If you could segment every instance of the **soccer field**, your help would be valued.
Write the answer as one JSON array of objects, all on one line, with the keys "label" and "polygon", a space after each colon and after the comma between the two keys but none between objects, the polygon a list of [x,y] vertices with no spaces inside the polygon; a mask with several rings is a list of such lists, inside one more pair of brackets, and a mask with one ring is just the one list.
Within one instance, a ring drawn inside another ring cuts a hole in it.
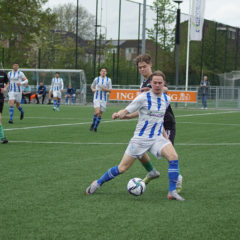
[{"label": "soccer field", "polygon": [[85,189],[94,180],[102,175],[107,169],[118,164],[133,133],[137,120],[123,121],[111,119],[111,114],[123,106],[110,106],[104,114],[97,133],[89,131],[92,118],[93,110],[92,106],[61,106],[61,112],[52,112],[52,106],[44,105],[24,105],[25,117],[23,121],[19,121],[19,113],[15,107],[14,125],[8,125],[8,105],[4,105],[3,125],[9,144],[0,145],[0,239],[47,240],[86,240],[99,240],[188,239],[226,239],[231,240],[239,239],[240,213],[239,209],[240,189],[239,159],[240,153],[240,111],[222,110],[212,110],[174,109],[177,123],[176,149],[179,155],[181,172],[184,177],[182,195],[186,200],[185,202],[171,201],[167,199],[168,185],[167,169],[168,165],[165,159],[158,160],[151,157],[154,165],[161,173],[160,178],[149,183],[144,194],[139,197],[134,197],[127,192],[126,186],[129,179],[133,177],[143,178],[147,173],[138,161],[124,174],[105,184],[93,195],[85,196]]}]

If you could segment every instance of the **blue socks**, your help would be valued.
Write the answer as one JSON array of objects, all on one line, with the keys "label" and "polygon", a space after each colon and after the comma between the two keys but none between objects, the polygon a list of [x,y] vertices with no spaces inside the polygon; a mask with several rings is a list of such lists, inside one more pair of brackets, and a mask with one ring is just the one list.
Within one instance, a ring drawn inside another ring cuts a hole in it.
[{"label": "blue socks", "polygon": [[57,103],[57,108],[59,108],[60,104],[60,100],[58,100]]},{"label": "blue socks", "polygon": [[114,166],[116,167],[113,167],[106,172],[105,173],[102,177],[97,180],[97,182],[100,186],[104,183],[114,178],[120,174],[118,168],[118,166]]},{"label": "blue socks", "polygon": [[21,113],[24,113],[22,106],[19,106],[18,109]]},{"label": "blue socks", "polygon": [[10,120],[13,120],[14,111],[14,107],[10,106],[9,108],[9,112]]},{"label": "blue socks", "polygon": [[173,161],[169,161],[168,175],[169,179],[169,191],[177,190],[176,189],[176,185],[178,178],[179,173],[178,164],[178,160],[171,160]]},{"label": "blue socks", "polygon": [[94,127],[97,119],[97,115],[93,115],[93,120],[92,124]]},{"label": "blue socks", "polygon": [[98,125],[100,124],[101,118],[97,117],[94,128],[97,129]]},{"label": "blue socks", "polygon": [[53,103],[54,108],[56,108],[57,100],[56,101],[54,98]]}]

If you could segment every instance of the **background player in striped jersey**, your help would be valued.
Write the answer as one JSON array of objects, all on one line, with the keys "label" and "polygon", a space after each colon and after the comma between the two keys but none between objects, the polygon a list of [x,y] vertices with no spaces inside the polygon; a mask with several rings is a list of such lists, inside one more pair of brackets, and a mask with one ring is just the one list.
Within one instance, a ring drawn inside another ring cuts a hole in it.
[{"label": "background player in striped jersey", "polygon": [[86,194],[93,194],[104,183],[114,178],[129,169],[134,162],[136,158],[141,158],[142,155],[148,151],[158,158],[165,157],[169,163],[168,173],[169,181],[169,186],[168,199],[175,199],[181,201],[185,200],[176,192],[176,185],[179,173],[178,172],[178,156],[171,142],[164,136],[165,134],[163,126],[163,121],[166,110],[170,103],[170,97],[166,95],[163,91],[165,76],[161,71],[155,71],[150,78],[151,90],[138,95],[125,109],[113,114],[113,119],[119,118],[124,119],[126,115],[139,111],[139,116],[137,125],[133,136],[119,165],[111,168],[101,177],[93,182],[86,190]]},{"label": "background player in striped jersey", "polygon": [[8,140],[5,138],[3,129],[2,124],[2,114],[4,103],[4,92],[8,89],[9,83],[9,81],[6,73],[5,72],[0,70],[0,140],[2,144],[7,143],[8,143]]},{"label": "background player in striped jersey", "polygon": [[13,124],[14,109],[14,103],[16,103],[16,107],[17,107],[21,114],[20,116],[20,120],[22,120],[24,116],[24,111],[21,105],[20,104],[22,97],[22,85],[28,83],[28,81],[23,72],[19,70],[19,66],[18,63],[14,63],[13,66],[13,70],[9,72],[8,73],[8,78],[10,82],[9,89],[9,94],[8,92],[9,100],[9,114],[10,118],[9,123],[12,124]]},{"label": "background player in striped jersey", "polygon": [[93,101],[94,106],[94,110],[93,121],[90,128],[90,131],[94,130],[96,132],[101,120],[103,112],[106,111],[107,99],[108,98],[107,93],[110,93],[112,88],[112,84],[111,79],[107,77],[107,69],[104,67],[103,66],[100,70],[100,76],[96,77],[93,82],[91,86],[91,89],[94,94]]},{"label": "background player in striped jersey", "polygon": [[53,96],[53,110],[55,111],[59,111],[61,100],[62,93],[64,86],[63,80],[64,79],[60,78],[60,73],[58,72],[56,72],[55,75],[54,79],[53,77],[52,80],[51,85],[50,92],[52,92]]}]

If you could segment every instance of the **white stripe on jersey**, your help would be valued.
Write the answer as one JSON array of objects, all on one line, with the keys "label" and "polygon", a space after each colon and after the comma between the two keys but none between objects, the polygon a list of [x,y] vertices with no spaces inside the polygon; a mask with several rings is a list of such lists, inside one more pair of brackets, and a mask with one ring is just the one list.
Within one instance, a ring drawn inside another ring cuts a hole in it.
[{"label": "white stripe on jersey", "polygon": [[16,73],[13,69],[12,71],[8,72],[8,78],[10,83],[9,86],[9,92],[22,92],[22,87],[17,85],[17,83],[21,83],[26,77],[25,77],[24,73],[19,70]]},{"label": "white stripe on jersey", "polygon": [[63,80],[62,78],[58,78],[54,77],[56,78],[52,78],[51,89],[51,91],[58,91],[63,90],[64,87]]},{"label": "white stripe on jersey", "polygon": [[162,134],[162,130],[164,117],[166,110],[170,103],[170,97],[164,93],[160,96],[154,94],[151,90],[138,95],[125,109],[130,113],[137,111],[139,111],[139,116],[137,125],[135,130],[133,139],[139,140],[140,139],[145,140],[154,139]]},{"label": "white stripe on jersey", "polygon": [[106,76],[105,78],[101,78],[99,75],[97,78],[95,78],[92,84],[92,85],[96,90],[96,92],[94,94],[94,100],[107,101],[107,93],[106,91],[102,91],[102,87],[104,87],[108,89],[112,89],[112,84],[111,79]]}]

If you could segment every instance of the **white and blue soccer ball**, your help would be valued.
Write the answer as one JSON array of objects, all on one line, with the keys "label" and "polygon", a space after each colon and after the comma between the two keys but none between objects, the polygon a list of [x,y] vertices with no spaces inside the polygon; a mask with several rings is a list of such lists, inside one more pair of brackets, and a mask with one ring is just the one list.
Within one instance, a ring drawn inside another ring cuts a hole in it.
[{"label": "white and blue soccer ball", "polygon": [[140,178],[134,178],[130,179],[127,185],[127,189],[129,193],[135,196],[139,196],[143,194],[146,189],[146,185],[144,181]]}]

